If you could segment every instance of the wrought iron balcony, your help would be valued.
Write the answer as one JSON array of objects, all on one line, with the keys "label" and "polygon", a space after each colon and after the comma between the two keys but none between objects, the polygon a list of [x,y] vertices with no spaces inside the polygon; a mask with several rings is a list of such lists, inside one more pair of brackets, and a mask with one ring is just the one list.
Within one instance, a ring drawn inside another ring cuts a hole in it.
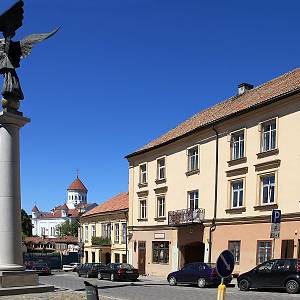
[{"label": "wrought iron balcony", "polygon": [[198,209],[186,209],[168,212],[168,224],[171,226],[175,226],[186,225],[196,223],[202,223],[204,219],[205,211],[205,209],[200,208]]}]

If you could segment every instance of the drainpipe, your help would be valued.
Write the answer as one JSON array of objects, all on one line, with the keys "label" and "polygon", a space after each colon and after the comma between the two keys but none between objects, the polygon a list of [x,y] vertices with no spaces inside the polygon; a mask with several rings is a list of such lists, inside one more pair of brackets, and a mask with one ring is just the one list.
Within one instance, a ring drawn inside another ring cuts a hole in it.
[{"label": "drainpipe", "polygon": [[219,148],[219,137],[218,132],[214,127],[212,128],[215,133],[216,140],[215,157],[215,183],[214,202],[214,213],[211,226],[210,225],[209,232],[209,245],[208,262],[211,263],[212,249],[212,234],[214,230],[215,232],[216,226],[215,222],[216,224],[217,209],[218,189],[218,172],[219,156],[218,152]]}]

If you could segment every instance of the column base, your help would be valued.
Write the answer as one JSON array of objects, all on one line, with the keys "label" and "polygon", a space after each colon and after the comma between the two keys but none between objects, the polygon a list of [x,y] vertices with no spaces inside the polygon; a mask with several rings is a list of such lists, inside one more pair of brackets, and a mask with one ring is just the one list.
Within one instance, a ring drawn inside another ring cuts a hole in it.
[{"label": "column base", "polygon": [[29,286],[35,286],[39,285],[39,281],[38,276],[34,271],[0,271],[0,288],[22,287]]},{"label": "column base", "polygon": [[15,264],[0,264],[0,272],[3,271],[24,271],[25,269],[25,267],[21,265]]}]

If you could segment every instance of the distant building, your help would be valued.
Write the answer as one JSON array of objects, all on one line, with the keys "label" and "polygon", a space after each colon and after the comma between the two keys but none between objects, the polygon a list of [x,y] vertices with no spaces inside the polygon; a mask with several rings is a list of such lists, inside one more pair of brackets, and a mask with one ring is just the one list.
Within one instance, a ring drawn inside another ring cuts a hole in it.
[{"label": "distant building", "polygon": [[97,262],[108,263],[113,262],[117,263],[122,262],[127,262],[126,248],[128,253],[127,223],[128,215],[128,193],[121,193],[82,215],[80,219],[81,226],[79,236],[79,241],[84,243],[84,251],[83,262],[88,263]]},{"label": "distant building", "polygon": [[79,178],[78,176],[67,189],[67,201],[63,204],[55,207],[49,212],[44,212],[40,211],[36,205],[32,208],[32,223],[33,227],[32,231],[32,235],[36,236],[51,237],[53,238],[58,236],[57,226],[63,223],[68,220],[76,219],[82,214],[97,206],[96,202],[91,204],[87,203],[87,189]]}]

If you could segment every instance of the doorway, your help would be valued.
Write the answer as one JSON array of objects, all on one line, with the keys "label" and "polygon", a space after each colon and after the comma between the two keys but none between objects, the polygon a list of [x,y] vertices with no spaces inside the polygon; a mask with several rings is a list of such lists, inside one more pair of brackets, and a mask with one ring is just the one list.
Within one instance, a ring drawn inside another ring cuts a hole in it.
[{"label": "doorway", "polygon": [[204,253],[205,247],[204,243],[200,242],[195,242],[193,243],[192,243],[185,245],[183,249],[184,263],[185,264],[196,262],[203,262],[204,260]]},{"label": "doorway", "polygon": [[139,274],[144,275],[145,275],[145,269],[146,251],[146,242],[144,241],[139,241],[138,244],[138,266]]},{"label": "doorway", "polygon": [[281,258],[293,258],[294,250],[294,240],[282,240],[281,249]]},{"label": "doorway", "polygon": [[105,263],[107,264],[111,263],[111,255],[108,251],[106,254],[105,252]]}]

